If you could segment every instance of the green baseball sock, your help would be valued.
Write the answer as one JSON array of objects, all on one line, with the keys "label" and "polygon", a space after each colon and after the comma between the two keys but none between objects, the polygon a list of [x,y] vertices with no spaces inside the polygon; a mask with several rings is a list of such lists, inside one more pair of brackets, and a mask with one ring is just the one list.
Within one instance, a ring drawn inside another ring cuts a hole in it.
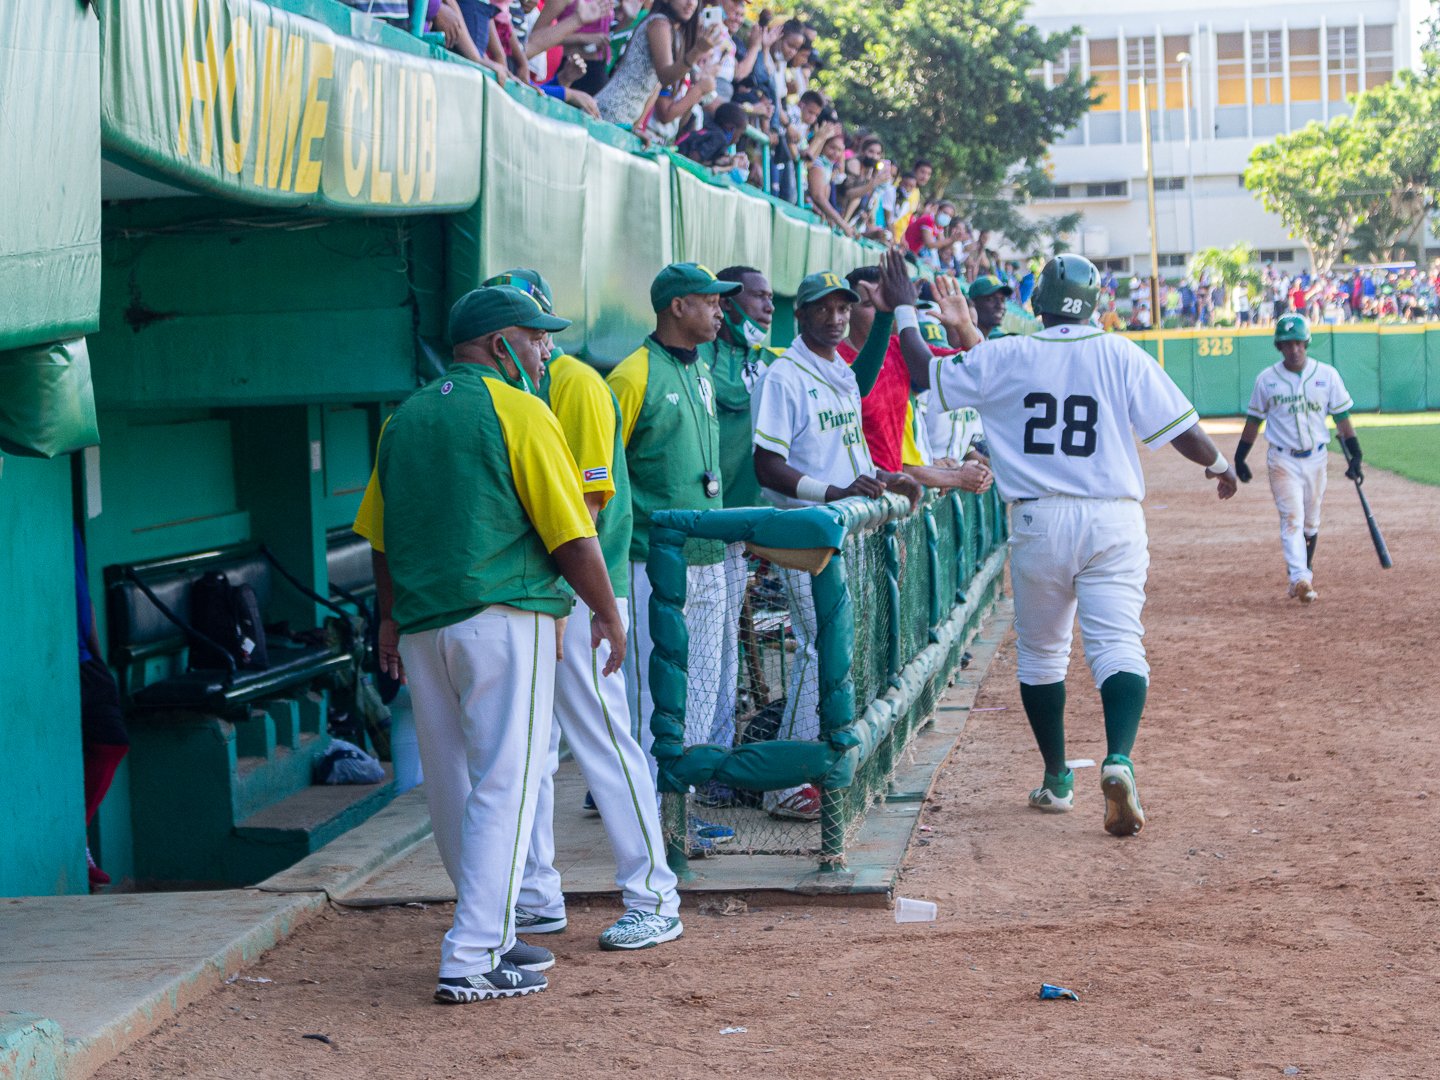
[{"label": "green baseball sock", "polygon": [[1135,742],[1148,691],[1148,679],[1134,673],[1119,672],[1108,677],[1100,688],[1103,706],[1107,743],[1107,755],[1129,756]]},{"label": "green baseball sock", "polygon": [[1040,685],[1020,684],[1022,701],[1044,763],[1046,772],[1057,777],[1063,776],[1067,770],[1065,759],[1064,717],[1066,697],[1065,681]]}]

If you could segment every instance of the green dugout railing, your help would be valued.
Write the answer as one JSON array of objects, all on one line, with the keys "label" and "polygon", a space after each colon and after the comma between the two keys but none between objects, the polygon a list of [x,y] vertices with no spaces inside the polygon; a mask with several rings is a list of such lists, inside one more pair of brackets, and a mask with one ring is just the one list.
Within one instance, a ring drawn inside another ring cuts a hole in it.
[{"label": "green dugout railing", "polygon": [[[657,513],[650,552],[653,715],[644,718],[653,733],[670,859],[682,873],[696,847],[697,818],[735,828],[738,842],[713,851],[813,855],[823,871],[843,868],[846,848],[872,805],[882,797],[901,755],[929,716],[1001,587],[1007,529],[1003,503],[994,494],[929,496],[913,513],[904,498],[848,499],[828,506],[793,510],[749,509]],[[813,783],[821,793],[820,822],[779,821],[768,813],[763,792],[782,792]],[[730,576],[731,604],[700,594],[696,566],[717,567],[722,544],[731,567],[743,567],[743,600],[735,593],[737,576]],[[800,623],[809,623],[819,670],[811,693],[800,696],[793,666],[808,662]],[[734,713],[734,736],[723,742],[695,740],[693,732],[710,726],[716,701],[720,713]],[[795,709],[815,737],[777,737]],[[692,657],[691,643],[716,641],[735,654],[716,658],[707,643]],[[706,620],[724,620],[723,634]]]},{"label": "green dugout railing", "polygon": [[[1440,408],[1440,323],[1421,324],[1313,326],[1309,353],[1316,359],[1336,366],[1360,411],[1406,412]],[[1272,327],[1151,331],[1126,335],[1159,360],[1203,416],[1235,416],[1245,412],[1256,375],[1280,358],[1272,343]]]}]

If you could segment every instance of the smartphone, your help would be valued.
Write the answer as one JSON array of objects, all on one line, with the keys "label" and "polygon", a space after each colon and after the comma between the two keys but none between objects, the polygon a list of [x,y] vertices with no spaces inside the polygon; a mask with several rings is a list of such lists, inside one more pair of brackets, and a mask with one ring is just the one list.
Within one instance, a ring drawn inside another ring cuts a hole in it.
[{"label": "smartphone", "polygon": [[702,28],[722,24],[725,20],[724,8],[718,5],[712,5],[701,10],[699,23]]}]

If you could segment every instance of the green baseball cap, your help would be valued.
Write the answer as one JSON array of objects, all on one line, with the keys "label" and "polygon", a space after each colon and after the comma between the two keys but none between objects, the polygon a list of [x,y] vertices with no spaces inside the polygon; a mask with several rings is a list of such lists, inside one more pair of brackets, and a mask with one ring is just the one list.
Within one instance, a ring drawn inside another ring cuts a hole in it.
[{"label": "green baseball cap", "polygon": [[553,295],[549,283],[538,271],[527,268],[512,268],[483,281],[481,287],[507,285],[528,293],[536,299],[547,314],[553,314]]},{"label": "green baseball cap", "polygon": [[658,314],[676,299],[690,294],[729,296],[742,290],[741,283],[720,281],[707,267],[694,263],[673,263],[663,268],[651,284],[652,309]]},{"label": "green baseball cap", "polygon": [[563,331],[571,325],[570,321],[547,313],[536,298],[529,293],[511,286],[502,285],[475,289],[461,297],[452,308],[449,317],[449,336],[453,346],[511,327],[520,327],[551,332]]},{"label": "green baseball cap", "polygon": [[1311,338],[1311,333],[1308,321],[1304,316],[1297,313],[1291,313],[1282,316],[1275,324],[1274,336],[1273,341],[1277,343],[1288,341],[1309,342]]},{"label": "green baseball cap", "polygon": [[794,305],[797,309],[819,300],[833,293],[842,292],[853,302],[860,302],[860,297],[847,283],[844,277],[832,271],[823,271],[808,275],[803,279],[798,288]]},{"label": "green baseball cap", "polygon": [[920,329],[922,337],[927,344],[937,344],[943,346],[948,346],[948,335],[944,327],[939,322],[926,318],[920,320]]},{"label": "green baseball cap", "polygon": [[976,278],[970,285],[967,295],[974,300],[998,293],[1003,293],[1008,296],[1013,294],[1014,290],[1012,285],[995,275],[987,274]]}]

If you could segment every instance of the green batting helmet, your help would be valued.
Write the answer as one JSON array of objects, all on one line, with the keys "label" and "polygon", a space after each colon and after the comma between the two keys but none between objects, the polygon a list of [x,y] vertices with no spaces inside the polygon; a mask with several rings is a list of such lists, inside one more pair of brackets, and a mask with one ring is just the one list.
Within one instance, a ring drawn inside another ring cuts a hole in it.
[{"label": "green batting helmet", "polygon": [[1288,341],[1309,342],[1311,338],[1311,331],[1307,320],[1303,315],[1293,313],[1284,315],[1276,322],[1273,341],[1277,343]]},{"label": "green batting helmet", "polygon": [[1095,309],[1100,287],[1100,273],[1093,263],[1082,256],[1074,254],[1062,254],[1051,259],[1042,270],[1031,299],[1032,307],[1037,314],[1048,314],[1084,321],[1090,319]]}]

